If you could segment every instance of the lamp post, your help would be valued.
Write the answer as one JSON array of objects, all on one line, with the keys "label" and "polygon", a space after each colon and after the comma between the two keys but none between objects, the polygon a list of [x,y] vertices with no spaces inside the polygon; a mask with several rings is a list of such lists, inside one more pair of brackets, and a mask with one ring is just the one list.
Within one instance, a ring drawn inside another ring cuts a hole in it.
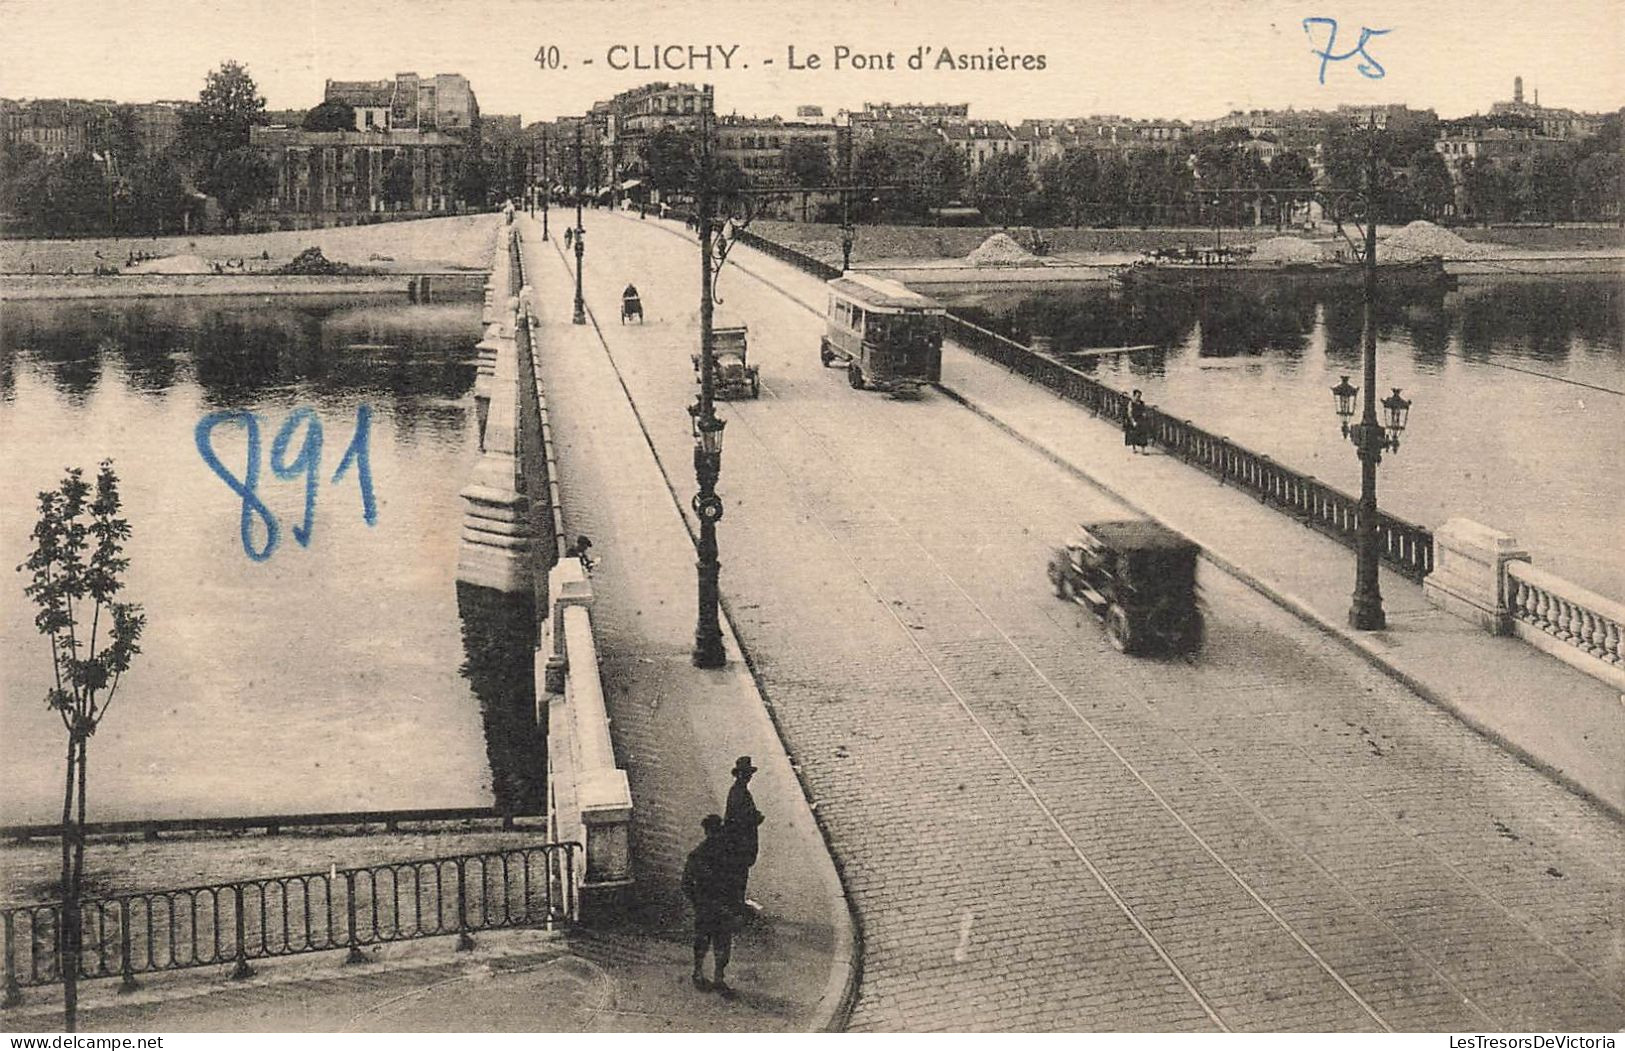
[{"label": "lamp post", "polygon": [[576,157],[576,209],[574,239],[574,250],[576,262],[575,273],[575,292],[572,323],[578,325],[586,324],[583,289],[582,267],[584,251],[584,230],[582,216],[583,159],[582,154],[582,128],[579,124],[576,129],[575,141]]},{"label": "lamp post", "polygon": [[1378,423],[1376,394],[1376,331],[1374,309],[1377,282],[1375,202],[1378,164],[1374,136],[1366,172],[1366,220],[1363,268],[1363,397],[1360,423],[1350,424],[1354,400],[1361,388],[1351,385],[1346,374],[1332,390],[1342,431],[1355,445],[1361,465],[1361,489],[1356,520],[1356,581],[1348,617],[1349,625],[1356,630],[1382,630],[1386,625],[1379,582],[1377,468],[1384,450],[1397,452],[1411,403],[1402,397],[1399,387],[1382,402],[1386,421]]},{"label": "lamp post", "polygon": [[695,445],[694,462],[698,489],[692,505],[701,525],[697,556],[698,591],[697,616],[692,664],[701,668],[720,668],[726,664],[719,619],[719,572],[716,525],[723,515],[723,504],[714,491],[720,475],[722,430],[726,424],[714,415],[713,300],[713,239],[715,228],[708,113],[702,111],[698,222],[701,270],[700,337],[700,392],[698,401],[690,408]]},{"label": "lamp post", "polygon": [[542,240],[549,241],[548,216],[549,201],[551,194],[551,178],[548,159],[549,147],[547,129],[544,125],[542,132],[542,197],[541,201],[542,215]]}]

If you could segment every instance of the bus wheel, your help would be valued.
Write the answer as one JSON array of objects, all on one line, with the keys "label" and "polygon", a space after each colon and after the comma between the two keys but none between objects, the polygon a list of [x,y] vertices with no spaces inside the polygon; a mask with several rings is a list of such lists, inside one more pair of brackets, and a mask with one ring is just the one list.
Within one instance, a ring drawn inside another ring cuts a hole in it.
[{"label": "bus wheel", "polygon": [[866,387],[861,367],[855,362],[848,366],[848,376],[850,384],[853,389],[862,390]]}]

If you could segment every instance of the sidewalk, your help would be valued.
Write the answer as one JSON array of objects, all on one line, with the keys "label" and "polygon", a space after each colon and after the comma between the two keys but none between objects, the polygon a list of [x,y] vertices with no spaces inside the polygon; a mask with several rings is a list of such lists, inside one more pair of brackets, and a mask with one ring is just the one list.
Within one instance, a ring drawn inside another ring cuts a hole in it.
[{"label": "sidewalk", "polygon": [[[697,589],[694,545],[678,507],[695,488],[692,477],[665,477],[604,346],[598,325],[615,314],[594,315],[584,327],[569,323],[574,278],[557,241],[542,242],[539,222],[520,217],[527,271],[541,315],[537,367],[548,402],[560,465],[566,534],[591,536],[601,563],[594,571],[594,623],[603,660],[601,670],[618,755],[628,772],[634,801],[633,844],[639,902],[618,931],[681,946],[682,963],[671,974],[682,986],[665,1007],[674,1018],[697,1010],[694,1029],[715,1029],[715,997],[688,985],[689,916],[678,885],[685,855],[702,837],[700,818],[723,810],[735,757],[750,754],[760,769],[750,787],[767,820],[761,830],[761,859],[752,871],[749,895],[766,909],[761,921],[736,939],[730,981],[739,991],[729,1029],[794,1030],[839,1025],[855,985],[855,949],[849,912],[828,851],[728,623],[723,624],[729,664],[721,670],[698,670],[691,665]],[[619,305],[588,303],[590,315]]]},{"label": "sidewalk", "polygon": [[982,416],[1134,508],[1195,540],[1214,563],[1311,624],[1321,627],[1475,729],[1625,820],[1625,702],[1609,687],[1515,639],[1494,637],[1428,604],[1419,585],[1384,568],[1379,577],[1389,628],[1376,632],[1356,632],[1345,625],[1355,575],[1352,551],[1167,455],[1136,456],[1124,446],[1118,427],[950,343],[945,347],[943,390]]}]

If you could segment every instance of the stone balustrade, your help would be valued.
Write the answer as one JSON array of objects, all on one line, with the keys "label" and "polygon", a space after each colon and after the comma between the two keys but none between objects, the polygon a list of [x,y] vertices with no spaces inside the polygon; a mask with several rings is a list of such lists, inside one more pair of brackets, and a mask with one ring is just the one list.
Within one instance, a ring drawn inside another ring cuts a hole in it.
[{"label": "stone balustrade", "polygon": [[1602,597],[1527,562],[1516,561],[1507,565],[1508,601],[1514,635],[1539,649],[1625,691],[1625,658],[1622,654],[1622,633],[1625,629],[1625,605]]},{"label": "stone balustrade", "polygon": [[537,704],[547,706],[549,803],[555,840],[584,842],[586,859],[582,891],[590,893],[632,884],[630,824],[633,806],[627,775],[616,766],[591,617],[592,587],[582,566],[576,559],[565,559],[551,569],[549,587],[552,605],[537,658]]},{"label": "stone balustrade", "polygon": [[1621,634],[1625,619],[1625,607],[1531,564],[1529,554],[1509,535],[1467,519],[1451,519],[1434,532],[1436,565],[1424,582],[1424,594],[1434,605],[1474,623],[1493,634],[1513,636],[1625,692],[1625,663],[1621,654]]}]

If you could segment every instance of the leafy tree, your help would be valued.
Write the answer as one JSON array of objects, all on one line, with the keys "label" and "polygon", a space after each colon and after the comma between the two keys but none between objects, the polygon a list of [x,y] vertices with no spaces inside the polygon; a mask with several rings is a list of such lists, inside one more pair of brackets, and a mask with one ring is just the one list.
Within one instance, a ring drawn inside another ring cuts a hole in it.
[{"label": "leafy tree", "polygon": [[[649,181],[662,195],[691,191],[694,187],[697,153],[695,138],[690,134],[671,127],[662,127],[651,137],[646,154]],[[567,178],[559,180],[573,185],[573,166],[566,169]]]},{"label": "leafy tree", "polygon": [[1424,217],[1432,219],[1441,216],[1454,201],[1454,184],[1442,156],[1432,148],[1416,152],[1412,159],[1409,177],[1406,182],[1406,193],[1415,211]]},{"label": "leafy tree", "polygon": [[1288,150],[1280,153],[1270,162],[1268,172],[1269,185],[1292,191],[1303,191],[1304,197],[1298,197],[1290,192],[1278,196],[1280,208],[1277,219],[1277,230],[1288,220],[1292,206],[1299,200],[1305,199],[1314,182],[1314,172],[1308,160],[1302,154]]},{"label": "leafy tree", "polygon": [[58,950],[64,989],[65,1029],[74,1032],[77,1020],[77,979],[82,938],[80,906],[87,812],[88,742],[107,712],[123,674],[140,651],[139,642],[145,622],[140,606],[117,600],[128,563],[123,553],[131,528],[122,516],[118,480],[110,461],[102,461],[93,492],[81,469],[71,469],[56,490],[38,494],[39,516],[31,535],[34,549],[18,570],[31,574],[24,591],[37,608],[35,628],[49,640],[53,670],[52,684],[45,690],[45,706],[58,714],[68,735],[61,834],[61,912],[58,927]]},{"label": "leafy tree", "polygon": [[15,142],[0,147],[0,211],[16,216],[31,228],[44,229],[46,217],[49,211],[48,196],[51,162],[38,147],[26,142]]},{"label": "leafy tree", "polygon": [[1482,158],[1468,157],[1460,167],[1466,212],[1478,221],[1491,222],[1505,218],[1511,213],[1511,178],[1492,162]]},{"label": "leafy tree", "polygon": [[351,131],[355,130],[355,112],[353,107],[339,100],[327,100],[309,110],[305,115],[302,125],[303,130],[319,132]]},{"label": "leafy tree", "polygon": [[241,213],[269,195],[274,185],[274,173],[269,163],[254,149],[244,146],[229,151],[219,156],[202,174],[198,181],[199,186],[206,194],[215,197],[234,231],[239,226]]},{"label": "leafy tree", "polygon": [[1570,156],[1562,152],[1538,153],[1528,166],[1529,196],[1535,213],[1545,220],[1560,221],[1572,218],[1576,187],[1575,166]]},{"label": "leafy tree", "polygon": [[1620,219],[1625,201],[1625,165],[1618,150],[1591,154],[1580,160],[1576,168],[1575,185],[1577,209],[1580,214],[1606,219]]},{"label": "leafy tree", "polygon": [[224,154],[249,145],[249,127],[265,123],[265,101],[245,67],[234,61],[227,61],[218,69],[207,74],[197,105],[190,107],[182,113],[180,139],[186,156],[197,163],[200,169],[207,170]]},{"label": "leafy tree", "polygon": [[1025,157],[1016,153],[1001,153],[990,157],[984,162],[976,177],[976,194],[978,206],[985,214],[1001,223],[1009,223],[1024,216],[1034,189],[1033,179]]},{"label": "leafy tree", "polygon": [[966,169],[964,157],[947,143],[941,141],[922,144],[914,167],[918,193],[927,207],[939,208],[959,198],[963,192],[966,179]]},{"label": "leafy tree", "polygon": [[829,150],[822,142],[799,140],[788,144],[781,153],[781,168],[786,181],[798,187],[811,187],[830,184],[834,175]]},{"label": "leafy tree", "polygon": [[87,233],[104,227],[109,221],[109,189],[100,163],[88,154],[76,154],[55,168],[51,195],[53,208],[63,231],[71,233]]},{"label": "leafy tree", "polygon": [[[459,165],[454,187],[456,197],[466,205],[482,208],[488,203],[490,191],[490,173],[488,168],[473,151],[469,150],[464,153]],[[405,175],[397,175],[400,196],[390,198],[386,171],[385,199],[410,203],[412,195],[412,188],[410,168],[408,163]]]},{"label": "leafy tree", "polygon": [[[386,202],[399,206],[411,206],[414,196],[414,175],[412,162],[405,153],[394,155],[385,170],[383,182],[383,195]],[[471,171],[478,172],[478,178],[484,183],[485,173],[477,158],[465,155],[465,166],[461,174],[467,174]],[[477,198],[479,204],[485,204],[483,190]]]},{"label": "leafy tree", "polygon": [[161,235],[167,227],[179,224],[186,205],[186,195],[179,171],[171,160],[164,156],[149,156],[138,161],[131,174],[130,183],[131,218],[136,230]]}]

